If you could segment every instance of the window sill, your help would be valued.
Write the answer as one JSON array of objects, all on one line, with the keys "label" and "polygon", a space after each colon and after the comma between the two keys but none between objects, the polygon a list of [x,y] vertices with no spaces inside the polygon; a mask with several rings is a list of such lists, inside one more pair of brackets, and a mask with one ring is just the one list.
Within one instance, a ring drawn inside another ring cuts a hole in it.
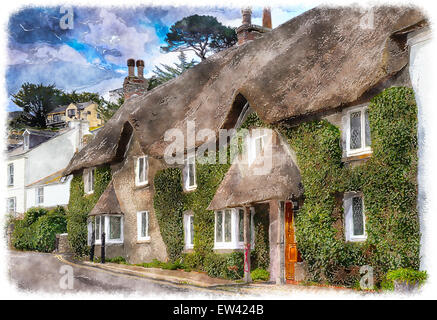
[{"label": "window sill", "polygon": [[145,238],[137,239],[136,243],[139,244],[151,243],[151,239],[152,238],[149,237]]},{"label": "window sill", "polygon": [[148,183],[140,184],[135,184],[134,189],[135,190],[137,190],[147,188],[151,185],[147,182]]},{"label": "window sill", "polygon": [[191,192],[196,190],[197,189],[197,185],[189,187],[184,187],[184,192]]},{"label": "window sill", "polygon": [[87,196],[94,194],[94,191],[90,191],[92,192],[85,192],[84,195]]},{"label": "window sill", "polygon": [[348,242],[365,242],[367,239],[367,237],[363,238],[351,238],[346,241]]},{"label": "window sill", "polygon": [[347,156],[342,158],[342,162],[348,162],[362,160],[367,159],[371,157],[373,153],[372,151],[366,151],[364,152],[356,153],[352,154],[348,154]]}]

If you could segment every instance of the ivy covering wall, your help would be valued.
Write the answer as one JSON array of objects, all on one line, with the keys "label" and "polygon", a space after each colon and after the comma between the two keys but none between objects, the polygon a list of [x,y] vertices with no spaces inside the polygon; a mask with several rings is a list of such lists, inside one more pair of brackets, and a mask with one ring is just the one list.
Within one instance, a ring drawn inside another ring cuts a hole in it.
[{"label": "ivy covering wall", "polygon": [[[417,194],[417,109],[412,89],[401,87],[392,87],[374,97],[369,104],[369,119],[371,131],[373,154],[368,160],[358,166],[350,166],[342,162],[341,137],[339,128],[325,120],[307,122],[291,128],[280,126],[275,128],[285,136],[296,153],[304,187],[304,203],[296,219],[296,234],[299,250],[308,267],[309,280],[349,286],[355,286],[360,279],[359,268],[364,265],[373,266],[376,283],[380,283],[388,271],[404,267],[419,268],[420,231],[416,206]],[[212,253],[214,228],[214,212],[205,210],[229,167],[225,165],[197,165],[197,191],[184,194],[181,189],[177,190],[180,203],[171,210],[180,233],[174,233],[179,245],[172,258],[181,257],[183,248],[183,238],[182,211],[191,209],[195,215],[194,223],[195,235],[194,253],[184,257],[188,262],[218,276],[225,276],[230,267],[227,263],[229,257]],[[363,192],[364,198],[367,238],[365,242],[346,242],[344,234],[343,195],[349,191]],[[255,237],[259,243],[252,255],[257,264],[265,269],[268,265],[268,226],[268,220],[261,224],[258,220],[255,224],[257,231]],[[256,115],[251,114],[242,128],[267,127]],[[174,184],[181,188],[181,171],[177,169],[167,169],[163,171],[175,174]],[[165,201],[161,199],[154,205],[158,213]],[[167,184],[169,199],[176,196]],[[165,223],[160,225],[162,231],[166,228]],[[167,240],[166,246],[173,245]]]},{"label": "ivy covering wall", "polygon": [[83,176],[80,174],[74,175],[70,187],[70,197],[67,212],[67,229],[69,242],[73,251],[76,256],[82,256],[88,254],[88,248],[87,241],[88,237],[87,224],[88,215],[106,188],[111,179],[111,172],[109,166],[96,168],[94,178],[94,192],[89,195],[84,195],[84,187]]},{"label": "ivy covering wall", "polygon": [[[372,99],[369,106],[369,117],[371,132],[373,156],[363,164],[353,167],[344,165],[341,161],[340,132],[338,128],[324,120],[301,124],[295,129],[280,129],[296,152],[305,191],[304,204],[296,220],[296,234],[298,246],[303,258],[307,263],[311,280],[352,286],[359,280],[359,266],[368,265],[373,266],[377,284],[388,271],[403,267],[419,268],[420,231],[416,205],[417,197],[417,110],[413,90],[405,87],[393,87],[386,90]],[[367,241],[360,243],[348,243],[344,241],[342,197],[346,191],[361,191],[364,195]]]}]

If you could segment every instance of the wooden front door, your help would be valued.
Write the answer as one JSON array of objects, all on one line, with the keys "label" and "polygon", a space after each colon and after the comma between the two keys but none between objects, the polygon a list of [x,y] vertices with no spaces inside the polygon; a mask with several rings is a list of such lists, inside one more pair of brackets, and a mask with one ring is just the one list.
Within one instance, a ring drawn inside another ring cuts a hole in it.
[{"label": "wooden front door", "polygon": [[294,216],[291,202],[287,202],[285,206],[285,270],[286,280],[295,281],[295,264],[298,260],[298,253],[297,246],[295,238],[294,225]]}]

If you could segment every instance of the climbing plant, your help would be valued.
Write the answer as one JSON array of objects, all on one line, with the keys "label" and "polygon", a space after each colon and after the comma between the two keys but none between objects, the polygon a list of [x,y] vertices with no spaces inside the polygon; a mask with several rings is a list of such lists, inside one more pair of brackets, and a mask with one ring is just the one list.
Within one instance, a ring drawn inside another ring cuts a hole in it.
[{"label": "climbing plant", "polygon": [[67,212],[67,224],[68,240],[75,255],[78,256],[86,255],[88,252],[87,239],[87,223],[88,215],[106,188],[111,179],[111,172],[109,167],[105,166],[104,167],[96,168],[94,178],[94,192],[88,196],[84,192],[84,186],[82,174],[75,174],[71,182],[70,189],[70,197]]},{"label": "climbing plant", "polygon": [[[307,263],[309,280],[354,286],[360,278],[359,268],[364,265],[373,266],[377,284],[387,272],[401,267],[419,269],[420,231],[416,206],[417,190],[417,110],[412,89],[403,87],[394,87],[385,90],[370,101],[369,108],[369,119],[372,137],[372,157],[358,166],[350,166],[343,163],[339,128],[325,120],[305,122],[293,127],[264,124],[254,112],[249,116],[241,128],[268,127],[278,130],[285,137],[296,154],[304,188],[304,203],[296,219],[296,238],[303,260]],[[215,269],[222,276],[227,275],[225,263],[228,259],[212,253],[214,241],[214,213],[206,210],[230,164],[196,164],[197,190],[187,193],[182,192],[181,169],[164,169],[155,178],[156,191],[154,205],[170,258],[175,260],[183,256],[183,212],[188,209],[194,212],[194,252],[184,256],[184,262],[192,267],[200,268],[212,274]],[[343,194],[349,191],[360,191],[364,194],[367,240],[360,243],[345,242],[343,226]],[[270,259],[268,253],[268,221],[262,221],[262,215],[255,215],[256,243],[252,256],[258,268],[267,268]]]},{"label": "climbing plant", "polygon": [[[303,258],[307,263],[311,280],[352,285],[359,279],[359,267],[366,264],[373,267],[377,282],[381,280],[384,274],[389,270],[405,267],[418,268],[420,237],[418,218],[416,206],[417,192],[417,110],[412,89],[401,87],[394,87],[385,90],[370,101],[369,108],[369,119],[372,137],[373,156],[365,163],[355,167],[343,165],[341,161],[340,132],[338,128],[324,120],[304,123],[295,128],[281,130],[296,153],[305,191],[305,202],[296,220],[296,238]],[[348,243],[344,241],[342,195],[348,191],[360,191],[364,194],[367,240],[362,243]]]}]

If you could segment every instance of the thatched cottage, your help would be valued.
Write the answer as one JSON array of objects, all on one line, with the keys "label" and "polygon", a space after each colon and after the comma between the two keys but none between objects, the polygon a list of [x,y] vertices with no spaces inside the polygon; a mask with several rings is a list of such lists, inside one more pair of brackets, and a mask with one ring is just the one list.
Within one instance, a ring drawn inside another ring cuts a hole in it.
[{"label": "thatched cottage", "polygon": [[[105,230],[108,257],[122,256],[132,263],[181,258],[186,254],[201,264],[209,263],[212,253],[221,254],[237,251],[243,252],[245,278],[249,280],[250,262],[269,268],[271,281],[300,280],[306,277],[334,282],[356,277],[359,266],[370,263],[375,269],[375,274],[382,274],[389,269],[404,266],[417,267],[420,237],[415,206],[416,192],[408,193],[415,202],[402,219],[413,230],[406,241],[395,229],[381,230],[385,219],[392,219],[391,212],[405,212],[391,202],[366,193],[379,188],[383,167],[388,183],[393,176],[390,170],[401,163],[385,159],[379,148],[385,143],[383,129],[388,116],[373,116],[372,111],[386,108],[390,88],[403,88],[395,95],[410,107],[409,38],[427,30],[427,23],[420,11],[407,7],[376,7],[369,11],[352,8],[314,8],[272,30],[268,9],[264,11],[266,26],[252,26],[249,9],[243,10],[243,26],[237,29],[239,45],[211,56],[177,78],[147,92],[131,94],[124,104],[90,143],[74,156],[64,174],[74,176],[82,191],[74,189],[76,197],[91,199],[97,188],[96,184],[99,168],[109,168],[110,177],[90,205],[81,207],[88,209],[89,235],[94,229],[98,245]],[[222,129],[249,130],[244,140],[247,163],[241,155],[215,171],[214,166],[197,163],[196,152],[205,144],[222,147],[218,138]],[[170,164],[166,156],[176,141],[167,138],[170,129],[182,132],[184,161]],[[413,160],[401,167],[412,173],[403,185],[417,186]],[[267,158],[270,166],[264,174],[257,172],[258,158]],[[213,135],[191,138],[190,129],[197,133],[207,130]],[[145,84],[132,74],[133,61],[129,61],[130,81]],[[389,119],[393,123],[407,119],[400,110],[398,118]],[[408,154],[414,154],[415,144],[408,140]],[[409,132],[416,138],[415,124]],[[373,180],[364,178],[372,174],[379,176]],[[262,230],[265,242],[258,236]],[[72,234],[71,241],[79,241]]]}]

